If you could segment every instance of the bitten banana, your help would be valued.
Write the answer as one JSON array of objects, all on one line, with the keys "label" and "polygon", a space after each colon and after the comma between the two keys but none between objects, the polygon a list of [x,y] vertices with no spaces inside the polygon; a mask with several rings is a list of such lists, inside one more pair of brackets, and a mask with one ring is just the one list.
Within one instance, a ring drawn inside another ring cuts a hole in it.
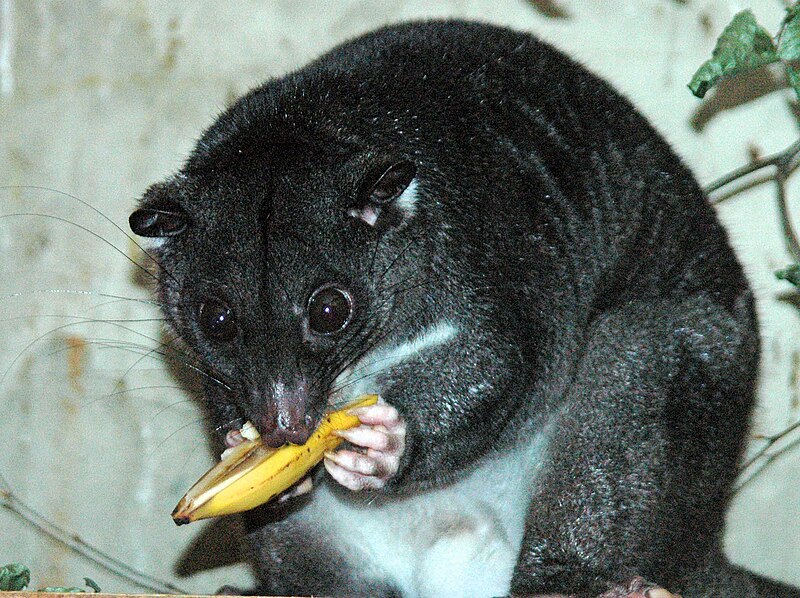
[{"label": "bitten banana", "polygon": [[265,447],[259,438],[247,440],[225,452],[221,461],[200,478],[175,507],[171,517],[179,525],[202,519],[245,511],[263,504],[290,487],[304,476],[311,468],[322,460],[325,452],[336,448],[343,440],[332,432],[355,427],[360,423],[356,416],[348,414],[349,409],[375,404],[378,395],[365,395],[343,409],[327,414],[321,423],[304,445],[287,444],[277,449]]}]

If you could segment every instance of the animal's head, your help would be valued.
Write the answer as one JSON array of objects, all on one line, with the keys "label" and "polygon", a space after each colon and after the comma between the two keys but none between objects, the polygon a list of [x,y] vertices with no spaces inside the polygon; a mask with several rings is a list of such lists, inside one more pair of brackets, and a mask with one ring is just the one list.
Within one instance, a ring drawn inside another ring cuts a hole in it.
[{"label": "animal's head", "polygon": [[[207,394],[225,419],[251,418],[269,444],[304,440],[327,407],[350,400],[362,392],[384,392],[394,368],[421,352],[447,343],[485,316],[472,291],[488,285],[477,276],[465,281],[464,274],[487,269],[483,231],[502,193],[514,193],[508,178],[508,157],[498,150],[498,133],[489,125],[505,108],[491,96],[504,90],[484,84],[486,55],[479,46],[487,32],[463,27],[460,33],[467,38],[460,48],[450,45],[455,37],[438,35],[447,22],[387,29],[342,46],[302,70],[263,85],[235,103],[203,134],[189,160],[174,177],[149,189],[129,221],[135,234],[152,238],[154,256],[162,266],[159,295],[171,327],[208,369]],[[438,374],[443,392],[452,373],[444,368]],[[506,213],[515,204],[503,201]]]}]

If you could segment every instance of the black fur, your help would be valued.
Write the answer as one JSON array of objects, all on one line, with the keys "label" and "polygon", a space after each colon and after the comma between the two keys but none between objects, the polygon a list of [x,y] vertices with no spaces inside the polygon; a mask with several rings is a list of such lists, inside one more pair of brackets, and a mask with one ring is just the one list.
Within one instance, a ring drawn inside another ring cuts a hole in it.
[{"label": "black fur", "polygon": [[[752,411],[759,346],[752,296],[724,232],[690,172],[627,101],[574,62],[529,35],[495,27],[456,21],[392,26],[338,47],[302,70],[265,84],[236,102],[205,132],[180,174],[147,192],[141,206],[154,209],[131,220],[144,233],[186,223],[186,230],[165,239],[158,252],[165,271],[160,289],[172,326],[223,384],[207,383],[207,396],[222,424],[236,416],[252,419],[273,443],[306,435],[319,419],[335,376],[369,349],[403,341],[445,319],[460,330],[454,341],[384,371],[380,378],[383,395],[408,421],[407,447],[398,473],[378,499],[384,502],[426,493],[463,478],[488,458],[543,436],[548,440],[532,485],[523,541],[510,586],[512,593],[597,594],[638,575],[688,597],[800,595],[731,567],[720,553],[723,520]],[[320,520],[312,526],[299,515],[313,496],[254,525],[251,533],[262,592],[391,594],[398,586],[375,569],[357,567]],[[363,218],[364,191],[389,164],[414,164],[419,198],[411,212],[382,207],[373,226]],[[301,312],[314,289],[333,281],[353,297],[353,319],[341,335],[310,336]],[[213,342],[198,324],[198,307],[211,298],[231,307],[239,333],[233,342]],[[278,380],[296,389],[276,400]],[[157,210],[171,221],[159,224]]]}]

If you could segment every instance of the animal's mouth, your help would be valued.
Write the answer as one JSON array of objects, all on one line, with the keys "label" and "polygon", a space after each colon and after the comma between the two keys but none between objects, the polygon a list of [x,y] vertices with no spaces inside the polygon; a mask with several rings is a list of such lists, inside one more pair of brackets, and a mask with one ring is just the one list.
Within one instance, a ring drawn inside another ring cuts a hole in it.
[{"label": "animal's mouth", "polygon": [[236,427],[237,421],[227,432],[224,439],[226,450],[223,454],[223,459],[226,452],[248,440],[255,440],[260,438],[260,434],[252,423],[248,420],[241,425],[241,427]]},{"label": "animal's mouth", "polygon": [[257,429],[249,419],[240,426],[242,427],[237,426],[238,422],[234,423],[225,435],[225,447],[232,448],[241,444],[246,440],[254,440],[260,436]]},{"label": "animal's mouth", "polygon": [[[348,400],[339,399],[338,402],[334,396],[330,395],[324,409],[315,417],[311,414],[272,412],[263,413],[245,421],[243,417],[232,420],[220,431],[225,433],[224,439],[225,453],[247,441],[260,440],[275,449],[285,444],[303,444],[308,438],[314,429],[327,414],[338,409],[354,400],[351,396]],[[277,429],[279,433],[278,438],[273,438]],[[291,434],[298,431],[296,438]],[[280,435],[281,430],[284,434]]]},{"label": "animal's mouth", "polygon": [[315,413],[306,413],[303,405],[291,405],[287,407],[271,402],[265,402],[265,404],[251,408],[248,413],[239,418],[231,420],[220,431],[224,436],[224,443],[226,448],[233,448],[248,440],[260,439],[267,447],[278,448],[286,444],[294,444],[299,445],[305,443],[319,422],[324,412],[315,417]]}]

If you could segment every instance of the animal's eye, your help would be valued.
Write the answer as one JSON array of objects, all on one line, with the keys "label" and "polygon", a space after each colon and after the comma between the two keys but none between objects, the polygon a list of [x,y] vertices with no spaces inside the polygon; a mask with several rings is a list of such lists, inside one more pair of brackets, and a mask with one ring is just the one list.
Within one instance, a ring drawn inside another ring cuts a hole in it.
[{"label": "animal's eye", "polygon": [[200,305],[199,314],[199,323],[200,327],[207,338],[214,341],[225,342],[230,342],[236,337],[238,330],[235,315],[228,305],[216,299],[210,299]]},{"label": "animal's eye", "polygon": [[393,200],[400,196],[413,180],[416,173],[416,167],[412,162],[402,161],[394,164],[385,169],[370,189],[369,196],[369,200],[377,204],[383,204]]},{"label": "animal's eye", "polygon": [[352,300],[348,292],[335,286],[324,286],[313,292],[309,299],[307,311],[309,327],[313,333],[324,335],[335,333],[345,328],[351,319],[352,313]]}]

